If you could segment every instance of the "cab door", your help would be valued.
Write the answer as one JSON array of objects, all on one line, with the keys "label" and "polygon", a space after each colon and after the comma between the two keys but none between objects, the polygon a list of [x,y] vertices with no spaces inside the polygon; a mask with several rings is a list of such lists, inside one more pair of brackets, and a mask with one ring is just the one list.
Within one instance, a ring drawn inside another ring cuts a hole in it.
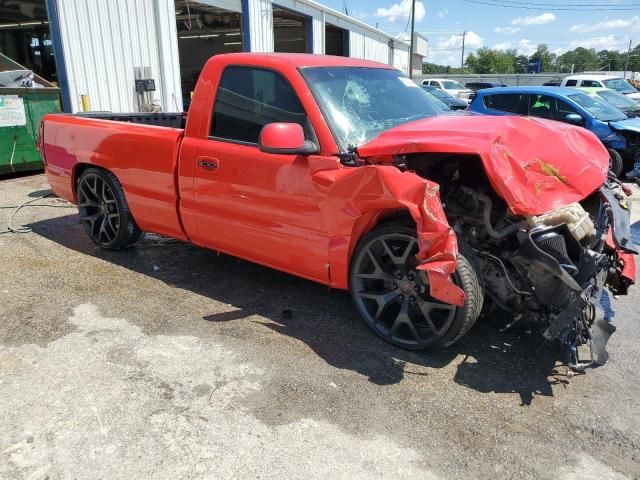
[{"label": "cab door", "polygon": [[181,162],[190,163],[193,174],[193,198],[190,205],[196,225],[196,232],[192,240],[199,244],[321,282],[328,282],[327,258],[328,246],[318,203],[311,195],[311,181],[307,158],[303,155],[274,154],[262,152],[258,147],[258,138],[263,125],[276,122],[299,123],[303,128],[307,139],[317,143],[311,124],[295,91],[283,76],[272,70],[250,66],[228,66],[223,70],[215,97],[209,137],[201,139],[185,138]]}]

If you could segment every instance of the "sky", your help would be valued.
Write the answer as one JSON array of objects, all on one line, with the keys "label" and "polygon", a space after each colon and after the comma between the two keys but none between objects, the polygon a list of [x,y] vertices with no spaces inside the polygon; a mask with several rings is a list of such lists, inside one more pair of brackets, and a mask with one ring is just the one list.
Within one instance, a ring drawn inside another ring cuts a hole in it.
[{"label": "sky", "polygon": [[[515,47],[519,54],[530,55],[539,43],[545,43],[556,54],[579,47],[626,51],[631,39],[633,47],[640,42],[640,0],[423,0],[416,0],[415,29],[428,39],[430,53],[426,61],[445,65],[460,66],[461,58],[462,32],[466,30],[465,53],[472,52],[481,47],[506,49]],[[409,27],[408,22],[412,0],[319,0],[324,4],[344,12],[345,1],[350,15],[392,34],[399,34]]]}]

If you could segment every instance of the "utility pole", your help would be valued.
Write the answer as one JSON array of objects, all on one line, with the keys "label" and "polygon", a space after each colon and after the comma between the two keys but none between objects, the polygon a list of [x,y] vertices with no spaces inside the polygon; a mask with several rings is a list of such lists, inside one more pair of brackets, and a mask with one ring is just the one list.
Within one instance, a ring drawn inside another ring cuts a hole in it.
[{"label": "utility pole", "polygon": [[413,79],[413,65],[414,47],[414,43],[415,11],[415,1],[417,0],[412,0],[411,17],[410,49],[409,62],[409,77]]},{"label": "utility pole", "polygon": [[462,47],[461,66],[462,71],[464,68],[464,60],[465,44],[465,40],[467,32],[465,30],[462,35]]},{"label": "utility pole", "polygon": [[626,75],[628,68],[629,59],[631,50],[632,41],[630,38],[629,44],[625,66],[624,70],[623,79],[626,79]]}]

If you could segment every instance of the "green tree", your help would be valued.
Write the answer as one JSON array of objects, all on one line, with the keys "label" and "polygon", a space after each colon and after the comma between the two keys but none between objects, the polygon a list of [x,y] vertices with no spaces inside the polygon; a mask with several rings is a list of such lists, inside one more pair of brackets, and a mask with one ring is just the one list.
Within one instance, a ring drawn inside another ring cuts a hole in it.
[{"label": "green tree", "polygon": [[559,56],[557,60],[558,69],[562,72],[570,72],[573,66],[574,72],[593,70],[600,68],[599,63],[599,58],[600,58],[594,49],[587,49],[583,47],[579,47],[575,49],[568,51]]},{"label": "green tree", "polygon": [[[628,70],[638,72],[640,71],[640,43],[632,49],[630,53],[628,66]],[[624,63],[627,57],[626,52],[621,56],[622,64],[618,70],[624,69]]]},{"label": "green tree", "polygon": [[556,55],[550,51],[546,44],[539,44],[535,52],[531,55],[530,59],[540,59],[541,63],[541,72],[550,72],[556,70],[555,65]]},{"label": "green tree", "polygon": [[484,47],[479,49],[474,53],[469,54],[466,59],[465,64],[468,71],[478,74],[491,74],[514,73],[515,69],[516,50],[501,51]]},{"label": "green tree", "polygon": [[602,50],[597,53],[599,69],[604,71],[611,70],[620,70],[624,68],[625,60],[625,55],[618,51],[614,50]]}]

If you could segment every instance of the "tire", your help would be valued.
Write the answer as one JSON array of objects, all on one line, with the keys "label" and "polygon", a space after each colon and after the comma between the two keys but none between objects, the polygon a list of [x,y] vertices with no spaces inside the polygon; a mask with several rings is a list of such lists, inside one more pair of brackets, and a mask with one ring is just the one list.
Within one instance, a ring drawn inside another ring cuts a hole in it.
[{"label": "tire", "polygon": [[88,235],[95,244],[104,249],[115,250],[127,247],[135,243],[142,237],[143,233],[137,225],[129,209],[122,186],[114,175],[106,170],[95,168],[90,168],[83,172],[78,182],[77,195],[80,219]]},{"label": "tire", "polygon": [[464,305],[459,307],[442,303],[430,296],[426,272],[417,270],[418,262],[414,255],[418,250],[415,228],[399,224],[386,224],[376,228],[360,240],[351,259],[349,278],[349,287],[356,307],[367,325],[384,340],[399,347],[413,350],[450,347],[471,329],[481,312],[483,303],[483,292],[476,273],[469,260],[462,255],[458,255],[456,270],[452,277],[455,284],[463,290],[466,297]]},{"label": "tire", "polygon": [[616,177],[620,176],[623,170],[623,160],[621,154],[617,151],[611,148],[607,148],[610,155],[610,170]]}]

